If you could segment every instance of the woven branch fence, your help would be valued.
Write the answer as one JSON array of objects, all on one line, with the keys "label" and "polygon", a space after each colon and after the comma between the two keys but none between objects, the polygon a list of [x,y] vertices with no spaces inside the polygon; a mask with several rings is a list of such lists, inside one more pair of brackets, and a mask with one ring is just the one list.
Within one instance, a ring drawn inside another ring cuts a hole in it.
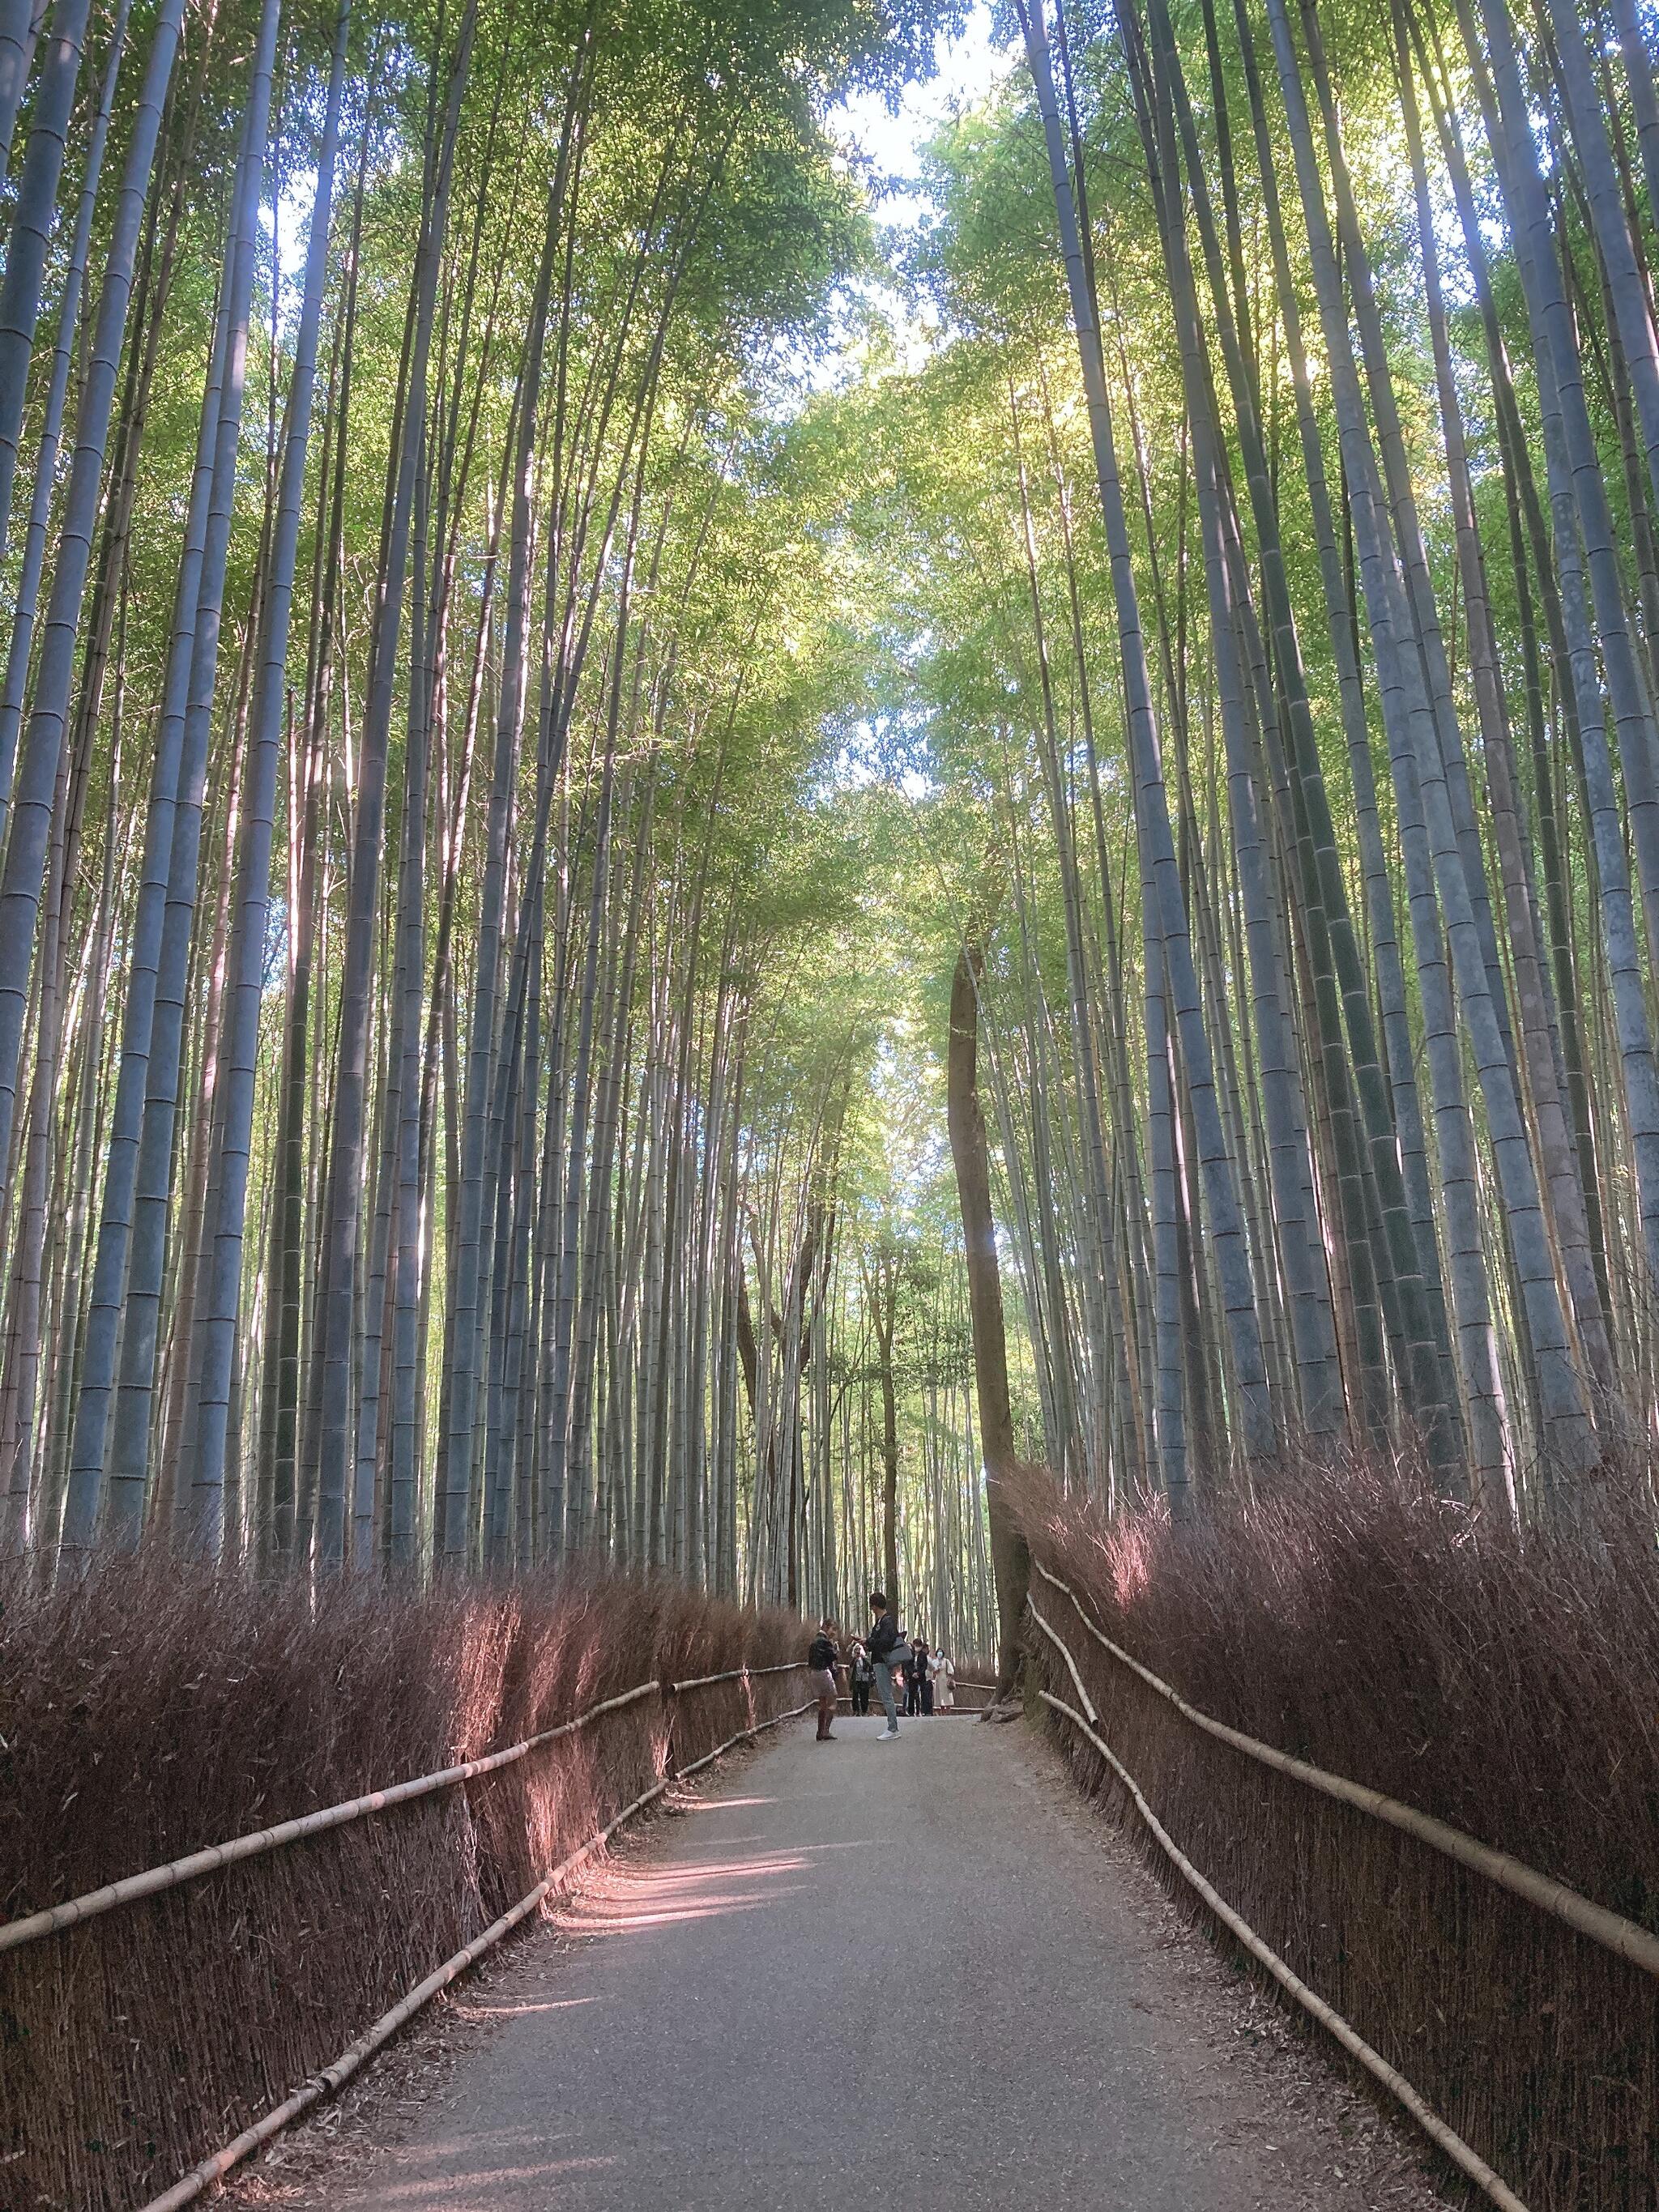
[{"label": "woven branch fence", "polygon": [[0,2212],[39,2212],[70,2205],[93,2212],[167,2212],[191,2201],[295,2116],[341,2087],[411,2014],[560,1889],[623,1823],[659,1798],[670,1784],[799,1711],[799,1662],[640,1683],[502,1749],[213,1845],[0,1925]]},{"label": "woven branch fence", "polygon": [[994,1701],[996,1686],[994,1680],[963,1680],[958,1677],[954,1686],[957,1711],[981,1711]]},{"label": "woven branch fence", "polygon": [[1444,2154],[1504,2212],[1653,2212],[1659,2204],[1659,1936],[1442,1821],[1282,1753],[1200,1712],[1104,1633],[1078,1594],[1035,1556],[1026,1646],[1037,1697],[1059,1726],[1061,1746],[1084,1788],[1126,1807],[1160,1875],[1249,1954],[1419,2121]]}]

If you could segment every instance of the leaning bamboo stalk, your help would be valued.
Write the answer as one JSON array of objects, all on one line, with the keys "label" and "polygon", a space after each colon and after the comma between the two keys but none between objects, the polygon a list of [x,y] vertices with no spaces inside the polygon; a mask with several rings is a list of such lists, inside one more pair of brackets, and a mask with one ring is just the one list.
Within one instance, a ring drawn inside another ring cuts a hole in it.
[{"label": "leaning bamboo stalk", "polygon": [[58,775],[73,683],[76,645],[100,495],[105,452],[131,294],[139,236],[162,114],[182,29],[184,0],[165,0],[157,15],[111,233],[91,350],[87,359],[46,618],[42,630],[33,701],[11,799],[3,876],[0,876],[0,1160],[10,1158],[38,919]]},{"label": "leaning bamboo stalk", "polygon": [[[1492,2168],[1427,2105],[1411,2083],[1302,1980],[1243,1920],[1184,1855],[1155,1815],[1132,1776],[1085,1716],[1045,1690],[1038,1692],[1042,1702],[1073,1722],[1113,1770],[1166,1856],[1208,1908],[1281,1986],[1395,2098],[1443,2152],[1504,2212],[1527,2212],[1527,2208]],[[1091,1716],[1097,1720],[1071,1657],[1032,1607],[1033,1616],[1060,1649]],[[163,2206],[188,2200],[177,2197],[159,2200],[145,2212],[162,2212]]]},{"label": "leaning bamboo stalk", "polygon": [[[0,1926],[0,1952],[14,1949],[124,1905],[410,1801],[452,1788],[520,1761],[532,1752],[662,1689],[655,1679],[598,1704],[568,1721],[493,1753],[355,1798],[194,1852]],[[794,1671],[801,1662],[698,1678],[667,1686],[675,1694],[738,1676]]]},{"label": "leaning bamboo stalk", "polygon": [[570,1856],[482,1934],[447,1960],[354,2041],[340,2057],[228,2145],[194,2168],[170,2189],[140,2209],[142,2212],[171,2212],[196,2200],[237,2165],[313,2106],[337,2092],[420,2009],[514,1929],[629,1820],[665,1793],[673,1781],[690,1776],[742,1742],[807,1711],[811,1701],[739,1732],[683,1771],[659,1782],[633,1802],[592,1839]]},{"label": "leaning bamboo stalk", "polygon": [[[1199,1729],[1261,1763],[1402,1831],[1479,1873],[1649,1973],[1659,1975],[1659,1936],[1499,1850],[1483,1844],[1461,1830],[1393,1798],[1288,1755],[1201,1712],[1091,1622],[1075,1593],[1033,1557],[1033,1568],[1043,1580],[1068,1597],[1084,1626],[1108,1652]],[[1081,1692],[1082,1686],[1068,1651],[1032,1604],[1032,1617],[1065,1656]]]},{"label": "leaning bamboo stalk", "polygon": [[3,547],[9,520],[43,278],[49,257],[59,187],[85,46],[89,8],[87,0],[59,0],[36,82],[33,118],[19,180],[0,290],[0,547]]}]

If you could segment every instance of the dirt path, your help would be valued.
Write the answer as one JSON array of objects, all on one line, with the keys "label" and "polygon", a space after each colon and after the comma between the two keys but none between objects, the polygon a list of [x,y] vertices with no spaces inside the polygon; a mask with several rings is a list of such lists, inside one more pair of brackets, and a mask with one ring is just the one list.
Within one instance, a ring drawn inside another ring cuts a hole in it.
[{"label": "dirt path", "polygon": [[774,2212],[774,2208],[876,2204],[918,2212],[1419,2212],[1438,2202],[1416,2170],[1413,2144],[1382,2124],[1175,1915],[1133,1855],[1069,1792],[1051,1752],[1024,1730],[951,1719],[908,1725],[896,1745],[875,1741],[876,1723],[842,1720],[831,1747],[795,1727],[656,1831],[468,2001],[471,2016],[420,2093],[348,2115],[321,2163],[299,2147],[247,2185],[242,2200],[337,2212]]}]

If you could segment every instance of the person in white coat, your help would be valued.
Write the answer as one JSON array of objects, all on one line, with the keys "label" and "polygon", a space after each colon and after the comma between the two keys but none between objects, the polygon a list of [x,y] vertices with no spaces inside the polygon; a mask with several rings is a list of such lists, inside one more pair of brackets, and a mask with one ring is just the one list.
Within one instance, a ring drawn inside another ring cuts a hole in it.
[{"label": "person in white coat", "polygon": [[954,1665],[946,1653],[940,1650],[933,1655],[931,1670],[933,1686],[933,1705],[936,1712],[948,1712],[954,1709]]}]

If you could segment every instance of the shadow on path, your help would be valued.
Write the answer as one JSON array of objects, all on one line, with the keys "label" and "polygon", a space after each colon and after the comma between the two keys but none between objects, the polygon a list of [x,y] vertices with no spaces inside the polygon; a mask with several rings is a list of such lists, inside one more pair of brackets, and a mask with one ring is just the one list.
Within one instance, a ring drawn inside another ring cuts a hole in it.
[{"label": "shadow on path", "polygon": [[921,1721],[886,1746],[874,1741],[878,1722],[842,1719],[830,1746],[794,1729],[611,1868],[560,1915],[567,1942],[531,1943],[520,1969],[478,2006],[495,2028],[462,2048],[455,2069],[400,2145],[368,2149],[352,2184],[325,2199],[337,2212],[754,2212],[872,2204],[900,2212],[1274,2212],[1366,2205],[1335,2172],[1319,2188],[1321,2145],[1290,2142],[1299,2124],[1227,2063],[1176,1976],[1168,1939],[1120,1855],[1103,1851],[1095,1817],[1058,1801],[1047,1753],[1017,1729]]}]

